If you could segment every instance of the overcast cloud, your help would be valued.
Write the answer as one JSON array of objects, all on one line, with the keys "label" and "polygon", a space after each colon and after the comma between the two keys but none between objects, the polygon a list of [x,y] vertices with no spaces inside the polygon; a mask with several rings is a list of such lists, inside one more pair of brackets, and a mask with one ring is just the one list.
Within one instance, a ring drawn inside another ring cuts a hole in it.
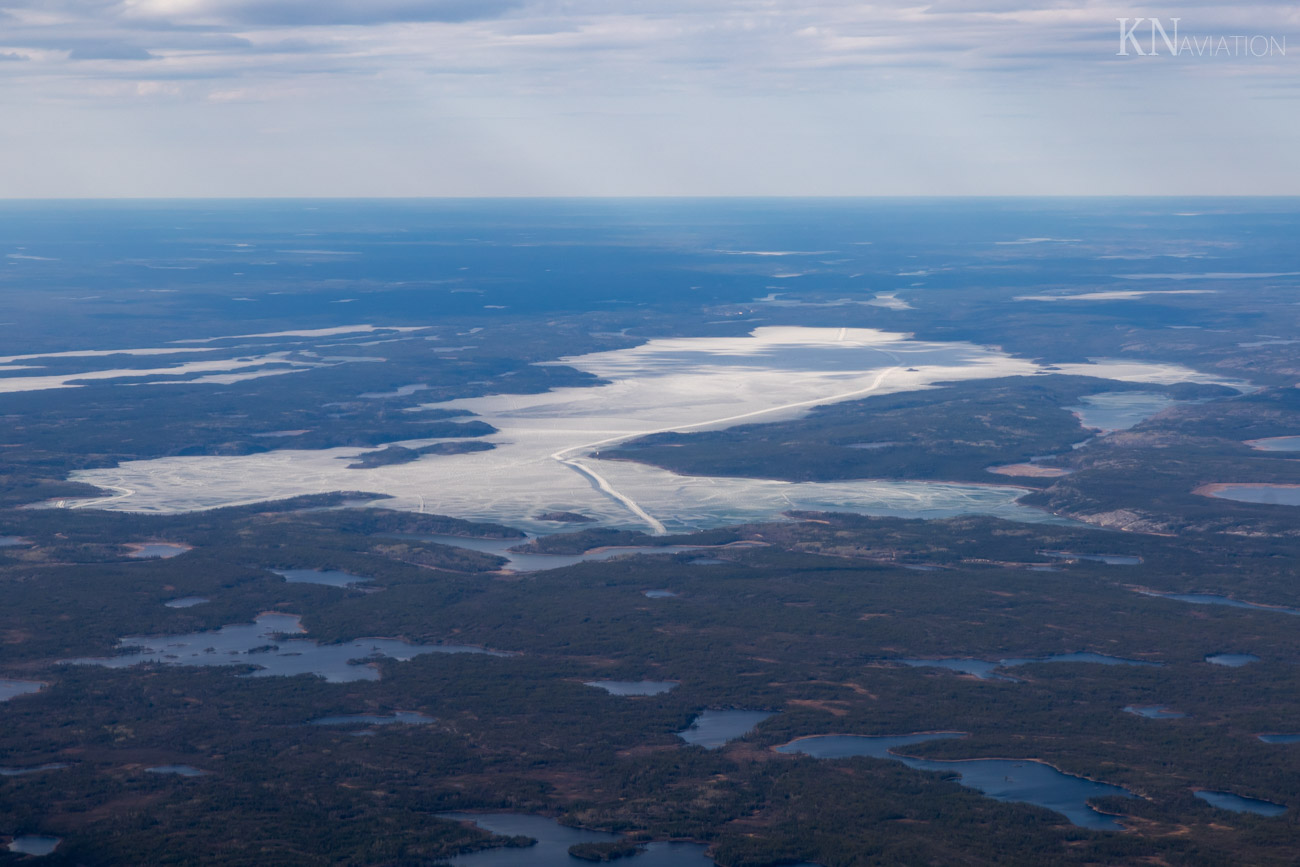
[{"label": "overcast cloud", "polygon": [[[1286,2],[1204,3],[1132,7],[1117,3],[950,0],[929,3],[749,0],[0,0],[0,196],[229,195],[732,195],[1184,193],[1299,193],[1300,6]],[[1267,55],[1119,57],[1119,18],[1156,17],[1186,38],[1263,36]]]}]

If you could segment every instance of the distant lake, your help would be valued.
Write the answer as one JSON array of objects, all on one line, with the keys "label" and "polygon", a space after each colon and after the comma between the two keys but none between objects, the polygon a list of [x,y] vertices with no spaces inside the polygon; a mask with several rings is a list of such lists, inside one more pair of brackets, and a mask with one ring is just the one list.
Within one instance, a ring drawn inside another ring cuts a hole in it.
[{"label": "distant lake", "polygon": [[1220,653],[1204,657],[1206,661],[1215,665],[1230,667],[1241,667],[1253,662],[1257,662],[1260,658],[1252,654],[1236,653]]},{"label": "distant lake", "polygon": [[1148,667],[1160,667],[1161,663],[1129,659],[1088,652],[1075,652],[1030,658],[1011,658],[993,661],[965,658],[950,658],[928,659],[916,658],[886,660],[913,667],[929,667],[946,669],[975,676],[981,679],[1012,681],[1018,681],[1013,677],[997,673],[996,669],[1016,667],[1033,664],[1070,663],[1085,663],[1105,665],[1118,665]]},{"label": "distant lake", "polygon": [[205,776],[209,772],[187,765],[162,765],[160,766],[149,767],[145,769],[148,773],[168,775],[176,775],[188,777],[194,777]]},{"label": "distant lake", "polygon": [[[446,813],[438,817],[473,823],[480,828],[500,836],[526,836],[537,840],[536,844],[528,847],[491,849],[448,858],[448,862],[459,867],[577,867],[590,863],[568,855],[569,846],[580,843],[612,842],[621,839],[619,835],[564,826],[549,818],[520,814],[498,813],[492,814]],[[705,855],[706,846],[690,843],[661,843],[649,843],[643,853],[625,861],[636,867],[715,867],[715,862]]]},{"label": "distant lake", "polygon": [[1244,797],[1227,792],[1200,790],[1194,793],[1196,797],[1216,807],[1238,813],[1250,813],[1273,817],[1283,815],[1287,810],[1286,806],[1267,801]]},{"label": "distant lake", "polygon": [[1300,733],[1295,734],[1261,734],[1257,736],[1260,741],[1271,744],[1289,744],[1300,743]]},{"label": "distant lake", "polygon": [[1123,708],[1124,712],[1150,719],[1162,720],[1186,718],[1186,714],[1178,711],[1173,711],[1162,705],[1149,705],[1141,706],[1131,705]]},{"label": "distant lake", "polygon": [[1128,555],[1081,553],[1065,551],[1040,551],[1039,553],[1045,556],[1061,560],[1081,560],[1098,562],[1110,565],[1138,565],[1143,562],[1141,557]]},{"label": "distant lake", "polygon": [[311,721],[311,725],[324,726],[381,725],[415,725],[430,724],[436,722],[436,718],[422,713],[399,711],[388,715],[380,715],[367,713],[324,717]]},{"label": "distant lake", "polygon": [[1212,497],[1240,502],[1256,504],[1295,506],[1300,504],[1300,485],[1266,484],[1230,484],[1226,483],[1205,486],[1197,491]]},{"label": "distant lake", "polygon": [[612,695],[621,696],[649,696],[667,693],[676,687],[678,683],[674,681],[621,681],[604,680],[600,681],[585,682],[585,685],[602,689]]},{"label": "distant lake", "polygon": [[40,682],[15,680],[0,680],[0,702],[7,701],[21,695],[31,694],[39,691],[43,688],[44,684]]},{"label": "distant lake", "polygon": [[13,547],[28,544],[28,540],[15,536],[0,536],[0,548]]},{"label": "distant lake", "polygon": [[344,588],[357,584],[371,581],[372,579],[340,571],[304,569],[288,569],[286,570],[269,570],[284,578],[289,583],[305,583]]},{"label": "distant lake", "polygon": [[12,777],[47,771],[63,769],[70,767],[70,765],[63,763],[49,763],[28,768],[12,768],[0,767],[0,776],[7,777]]},{"label": "distant lake", "polygon": [[1186,594],[1164,593],[1142,590],[1137,590],[1143,595],[1158,598],[1175,600],[1191,604],[1222,606],[1287,614],[1294,616],[1300,616],[1300,610],[1288,608],[1241,601],[1229,597],[1213,594]]},{"label": "distant lake", "polygon": [[311,673],[333,683],[379,679],[379,670],[366,663],[382,659],[408,660],[422,654],[460,653],[502,656],[508,655],[470,646],[452,645],[418,645],[395,639],[371,638],[336,644],[321,645],[311,639],[278,637],[302,632],[300,619],[297,615],[263,614],[251,624],[229,625],[215,631],[166,636],[133,636],[120,639],[119,646],[127,652],[115,657],[72,659],[69,663],[122,668],[144,663],[197,666],[258,666],[249,676],[286,676]]},{"label": "distant lake", "polygon": [[496,555],[508,559],[506,570],[521,572],[541,571],[569,566],[584,562],[603,561],[625,556],[662,556],[709,549],[705,546],[631,546],[609,547],[577,554],[546,554],[510,551],[510,549],[527,543],[529,539],[479,539],[453,536],[431,535],[404,535],[392,534],[391,537],[408,539],[439,544]]},{"label": "distant lake", "polygon": [[1080,398],[1080,405],[1066,408],[1077,416],[1085,427],[1106,431],[1126,430],[1179,402],[1163,394],[1151,392],[1134,391],[1130,392],[1108,392],[1091,395]]},{"label": "distant lake", "polygon": [[1300,451],[1300,436],[1285,436],[1246,441],[1246,444],[1257,450],[1276,452],[1289,452]]},{"label": "distant lake", "polygon": [[196,596],[189,596],[174,599],[164,602],[164,606],[169,608],[180,609],[192,607],[210,602],[209,598]]},{"label": "distant lake", "polygon": [[135,559],[165,559],[177,556],[191,550],[190,546],[171,543],[132,543],[127,546],[131,549],[128,556]]},{"label": "distant lake", "polygon": [[61,842],[61,838],[53,837],[24,835],[16,837],[9,843],[7,848],[10,852],[32,856],[46,856],[52,854]]},{"label": "distant lake", "polygon": [[660,590],[646,590],[643,594],[646,598],[655,599],[676,598],[680,595],[674,591],[658,589]]},{"label": "distant lake", "polygon": [[1088,806],[1089,799],[1107,796],[1135,797],[1128,789],[1064,773],[1045,763],[1029,760],[987,759],[961,760],[933,760],[912,758],[896,754],[896,749],[935,740],[962,737],[962,733],[949,732],[893,736],[826,735],[803,738],[776,748],[778,752],[807,754],[816,758],[833,759],[861,756],[899,761],[915,769],[960,774],[960,783],[999,801],[1031,803],[1062,814],[1076,825],[1097,830],[1121,830],[1115,819]]},{"label": "distant lake", "polygon": [[750,732],[763,721],[775,715],[771,712],[740,710],[707,710],[700,713],[686,730],[677,735],[689,744],[701,746],[710,750],[720,748],[730,741],[742,737]]}]

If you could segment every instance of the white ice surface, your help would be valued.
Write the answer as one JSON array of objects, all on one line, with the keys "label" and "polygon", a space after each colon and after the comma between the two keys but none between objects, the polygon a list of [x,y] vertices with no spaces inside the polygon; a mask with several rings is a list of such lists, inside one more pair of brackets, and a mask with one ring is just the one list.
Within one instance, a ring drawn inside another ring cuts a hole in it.
[{"label": "white ice surface", "polygon": [[[1031,519],[1044,517],[1013,502],[1024,490],[1008,486],[878,481],[795,483],[738,478],[683,477],[651,466],[596,458],[602,448],[650,433],[697,430],[793,418],[815,405],[928,387],[936,382],[1034,374],[1044,368],[993,349],[962,343],[935,343],[870,329],[767,327],[745,337],[660,339],[632,348],[562,359],[558,362],[610,380],[602,386],[564,388],[533,395],[495,395],[426,405],[426,409],[465,409],[496,427],[493,451],[432,457],[411,464],[350,471],[342,459],[370,449],[279,450],[255,455],[163,458],[74,473],[72,479],[115,490],[114,497],[58,503],[65,506],[168,513],[340,490],[363,490],[391,495],[383,506],[501,522],[544,532],[554,528],[534,525],[533,516],[560,507],[593,516],[605,525],[664,531],[772,518],[789,509],[834,509],[867,513],[927,516],[980,512]],[[1185,367],[1104,361],[1096,365],[1069,365],[1069,372],[1144,381],[1214,381]]]}]

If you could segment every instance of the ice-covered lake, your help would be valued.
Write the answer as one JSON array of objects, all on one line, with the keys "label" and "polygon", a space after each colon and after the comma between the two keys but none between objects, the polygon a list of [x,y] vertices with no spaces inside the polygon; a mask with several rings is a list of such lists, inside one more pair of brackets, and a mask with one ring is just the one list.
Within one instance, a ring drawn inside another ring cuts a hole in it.
[{"label": "ice-covered lake", "polygon": [[[58,504],[163,514],[340,490],[363,490],[391,495],[383,506],[507,523],[545,533],[555,528],[535,521],[535,515],[557,509],[582,511],[604,525],[664,532],[770,519],[789,509],[856,511],[869,514],[932,517],[981,512],[1021,520],[1050,520],[1044,513],[1015,504],[1023,489],[1009,486],[866,480],[824,483],[798,483],[738,478],[685,477],[647,465],[600,459],[600,449],[651,433],[710,429],[796,417],[816,405],[931,387],[934,383],[1049,372],[1036,363],[973,344],[929,342],[873,329],[766,327],[740,337],[656,339],[632,348],[561,359],[557,362],[601,377],[607,383],[528,395],[500,394],[427,405],[419,409],[466,409],[497,428],[491,451],[429,457],[415,463],[364,470],[350,469],[339,458],[357,455],[360,449],[280,450],[245,456],[173,457],[74,473],[72,479],[113,490],[113,496]],[[1219,381],[1177,365],[1106,361],[1055,366],[1049,371],[1145,382]]]}]

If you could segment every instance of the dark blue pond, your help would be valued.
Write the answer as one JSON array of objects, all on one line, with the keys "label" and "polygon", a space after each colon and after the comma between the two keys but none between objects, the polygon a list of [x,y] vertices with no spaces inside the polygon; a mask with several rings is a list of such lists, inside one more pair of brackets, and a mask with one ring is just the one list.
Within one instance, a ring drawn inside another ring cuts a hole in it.
[{"label": "dark blue pond", "polygon": [[1216,665],[1230,667],[1241,667],[1253,662],[1257,662],[1260,658],[1252,654],[1240,653],[1220,653],[1204,657],[1207,662]]},{"label": "dark blue pond", "polygon": [[164,602],[165,607],[177,609],[188,608],[207,603],[209,599],[205,597],[193,596],[181,597]]},{"label": "dark blue pond", "polygon": [[1271,744],[1289,744],[1300,743],[1300,734],[1261,734],[1257,736],[1260,741]]},{"label": "dark blue pond", "polygon": [[1103,563],[1110,565],[1138,565],[1142,563],[1142,559],[1138,556],[1107,554],[1082,553],[1065,551],[1040,551],[1039,553],[1045,556],[1061,560],[1079,560]]},{"label": "dark blue pond", "polygon": [[30,694],[40,691],[44,685],[39,682],[0,679],[0,702],[6,701],[21,695]]},{"label": "dark blue pond", "polygon": [[1286,812],[1286,806],[1267,801],[1239,796],[1231,793],[1216,791],[1199,790],[1194,793],[1196,797],[1216,807],[1238,813],[1244,812],[1267,816],[1280,816]]},{"label": "dark blue pond", "polygon": [[15,837],[8,845],[8,850],[14,853],[35,856],[46,856],[52,854],[61,842],[61,838],[29,835]]},{"label": "dark blue pond", "polygon": [[585,682],[585,685],[602,689],[612,695],[621,696],[649,696],[667,693],[676,687],[678,683],[674,681],[617,681],[604,680],[600,681]]},{"label": "dark blue pond", "polygon": [[1159,667],[1161,663],[1129,659],[1088,652],[1075,652],[1028,658],[1010,658],[994,661],[965,658],[909,659],[890,660],[912,667],[926,667],[941,668],[975,676],[981,679],[1019,682],[1017,678],[996,672],[1001,668],[1009,668],[1032,664],[1083,663],[1148,667]]},{"label": "dark blue pond", "polygon": [[205,776],[209,772],[187,765],[161,765],[144,769],[149,773],[167,775],[176,775],[188,777],[194,777]]},{"label": "dark blue pond", "polygon": [[688,728],[677,735],[689,744],[701,746],[707,749],[718,749],[730,741],[742,737],[752,731],[758,724],[775,714],[771,712],[742,710],[706,710],[699,714]]},{"label": "dark blue pond", "polygon": [[389,715],[367,714],[368,713],[324,717],[311,721],[311,725],[326,726],[379,725],[416,725],[429,724],[435,722],[436,718],[417,712],[398,711]]},{"label": "dark blue pond", "polygon": [[1076,825],[1097,830],[1118,830],[1122,827],[1111,817],[1094,809],[1087,803],[1089,799],[1107,796],[1134,797],[1131,792],[1121,787],[1066,774],[1040,761],[1003,759],[939,760],[918,759],[896,754],[897,749],[933,740],[962,737],[963,733],[926,733],[913,735],[876,737],[866,736],[833,735],[804,738],[776,748],[779,752],[807,754],[816,758],[835,759],[859,756],[896,760],[916,769],[960,774],[960,783],[999,801],[1029,803],[1061,813]]},{"label": "dark blue pond", "polygon": [[1185,594],[1161,593],[1153,591],[1139,590],[1142,595],[1158,598],[1175,600],[1191,604],[1222,606],[1287,614],[1294,616],[1300,616],[1300,610],[1278,606],[1265,605],[1237,600],[1230,597],[1212,594]]},{"label": "dark blue pond", "polygon": [[305,583],[344,588],[354,585],[371,581],[369,577],[363,577],[340,571],[303,569],[289,569],[285,570],[270,570],[285,579],[289,583]]},{"label": "dark blue pond", "polygon": [[1181,712],[1173,711],[1162,705],[1153,705],[1137,706],[1131,705],[1123,708],[1125,712],[1151,719],[1164,720],[1185,718],[1186,714]]}]

